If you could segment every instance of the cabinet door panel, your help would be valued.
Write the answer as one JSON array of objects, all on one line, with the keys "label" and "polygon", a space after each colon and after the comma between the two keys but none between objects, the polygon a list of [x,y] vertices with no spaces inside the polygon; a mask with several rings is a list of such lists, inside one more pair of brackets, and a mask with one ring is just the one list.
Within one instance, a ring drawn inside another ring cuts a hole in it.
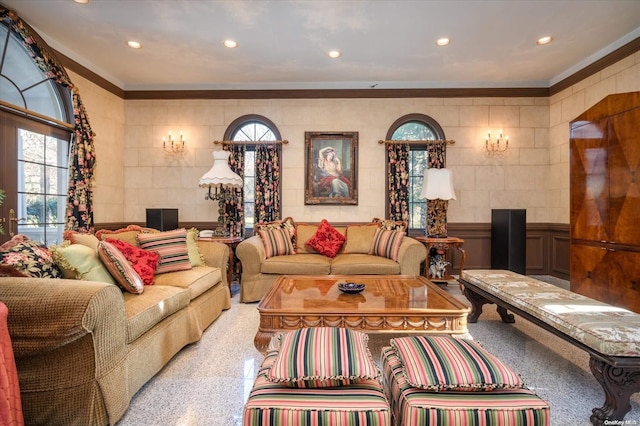
[{"label": "cabinet door panel", "polygon": [[624,251],[618,250],[606,255],[611,257],[613,261],[609,276],[610,280],[609,288],[610,294],[610,299],[609,303],[640,313],[640,253],[636,252]]},{"label": "cabinet door panel", "polygon": [[600,121],[578,124],[572,124],[571,133],[570,153],[571,181],[570,219],[571,227],[571,238],[593,241],[608,241],[609,209],[609,182],[607,141],[608,135],[608,120],[604,119]]},{"label": "cabinet door panel", "polygon": [[612,116],[610,123],[609,141],[610,205],[610,233],[611,241],[621,244],[634,245],[640,244],[640,192],[638,184],[640,177],[638,170],[640,162],[640,133],[639,129],[640,117],[640,109],[634,109],[621,114]]},{"label": "cabinet door panel", "polygon": [[570,251],[570,287],[571,291],[602,301],[608,291],[609,275],[610,266],[606,264],[606,258],[608,250],[595,246],[576,244],[572,244]]}]

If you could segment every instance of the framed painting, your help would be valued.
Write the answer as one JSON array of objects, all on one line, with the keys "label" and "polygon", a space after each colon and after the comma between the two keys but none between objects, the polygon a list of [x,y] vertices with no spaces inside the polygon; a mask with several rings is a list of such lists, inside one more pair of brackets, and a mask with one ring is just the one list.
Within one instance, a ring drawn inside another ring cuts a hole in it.
[{"label": "framed painting", "polygon": [[305,194],[304,201],[306,205],[358,205],[357,179],[358,174],[357,165],[358,132],[305,132]]}]

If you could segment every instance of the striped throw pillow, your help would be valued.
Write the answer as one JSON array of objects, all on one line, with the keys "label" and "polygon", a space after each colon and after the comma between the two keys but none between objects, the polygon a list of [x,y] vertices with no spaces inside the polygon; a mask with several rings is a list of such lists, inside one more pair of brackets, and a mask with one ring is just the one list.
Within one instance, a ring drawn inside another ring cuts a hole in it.
[{"label": "striped throw pillow", "polygon": [[106,241],[100,241],[98,244],[98,255],[103,264],[119,285],[125,290],[130,293],[137,294],[142,294],[144,289],[144,283],[139,275],[121,252],[112,244]]},{"label": "striped throw pillow", "polygon": [[404,236],[404,232],[391,230],[385,230],[381,228],[376,231],[368,254],[376,255],[392,259],[392,260],[397,261],[400,247]]},{"label": "striped throw pillow", "polygon": [[483,348],[478,344],[470,340],[454,338],[450,336],[412,336],[393,339],[389,341],[403,365],[408,382],[414,387],[432,391],[490,391],[496,389],[517,389],[526,387],[517,373]]},{"label": "striped throw pillow", "polygon": [[160,256],[159,262],[155,272],[158,274],[183,270],[187,270],[192,268],[188,253],[187,240],[187,234],[185,228],[175,230],[155,233],[139,233],[136,238],[141,249],[157,252]]},{"label": "striped throw pillow", "polygon": [[258,230],[258,234],[262,240],[264,244],[267,258],[280,255],[290,255],[295,254],[295,252],[291,239],[290,233],[284,228],[267,228]]},{"label": "striped throw pillow", "polygon": [[371,356],[368,346],[368,337],[365,333],[344,328],[330,327],[318,327],[316,328],[303,328],[286,333],[282,335],[277,357],[267,374],[268,380],[284,385],[300,388],[313,388],[343,386],[363,380],[375,379],[379,377],[379,372]]}]

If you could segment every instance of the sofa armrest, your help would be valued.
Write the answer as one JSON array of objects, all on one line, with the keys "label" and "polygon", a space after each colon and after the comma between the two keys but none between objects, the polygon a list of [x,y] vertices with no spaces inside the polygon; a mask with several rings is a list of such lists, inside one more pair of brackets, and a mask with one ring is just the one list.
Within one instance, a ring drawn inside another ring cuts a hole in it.
[{"label": "sofa armrest", "polygon": [[261,264],[266,258],[266,251],[262,240],[259,236],[255,235],[241,242],[237,247],[236,254],[242,263],[242,267],[243,275],[252,276],[259,274],[261,270]]},{"label": "sofa armrest", "polygon": [[398,259],[398,263],[400,263],[401,271],[401,275],[409,275],[420,276],[420,264],[426,260],[427,251],[424,245],[411,237],[405,236],[399,249]]},{"label": "sofa armrest", "polygon": [[213,241],[201,240],[197,241],[198,248],[207,266],[220,268],[223,281],[225,286],[230,285],[227,281],[227,274],[230,250],[228,246],[225,244]]},{"label": "sofa armrest", "polygon": [[9,309],[8,326],[16,359],[57,349],[76,341],[91,333],[102,358],[122,357],[126,339],[126,320],[122,291],[115,285],[104,283],[66,279],[30,278],[8,278],[0,278],[0,298]]}]

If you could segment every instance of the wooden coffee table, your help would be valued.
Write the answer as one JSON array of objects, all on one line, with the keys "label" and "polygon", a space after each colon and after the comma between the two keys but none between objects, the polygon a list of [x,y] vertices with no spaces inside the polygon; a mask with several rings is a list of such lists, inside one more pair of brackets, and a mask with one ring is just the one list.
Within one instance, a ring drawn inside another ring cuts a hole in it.
[{"label": "wooden coffee table", "polygon": [[[422,277],[395,275],[390,276],[362,275],[339,276],[335,275],[285,275],[279,277],[272,287],[259,303],[257,308],[260,314],[260,325],[254,340],[255,348],[264,353],[273,335],[277,332],[307,327],[345,327],[373,333],[468,334],[467,318],[470,308],[436,285]],[[346,294],[341,292],[336,285],[341,282],[357,282],[366,284],[365,290],[358,294]]]}]

